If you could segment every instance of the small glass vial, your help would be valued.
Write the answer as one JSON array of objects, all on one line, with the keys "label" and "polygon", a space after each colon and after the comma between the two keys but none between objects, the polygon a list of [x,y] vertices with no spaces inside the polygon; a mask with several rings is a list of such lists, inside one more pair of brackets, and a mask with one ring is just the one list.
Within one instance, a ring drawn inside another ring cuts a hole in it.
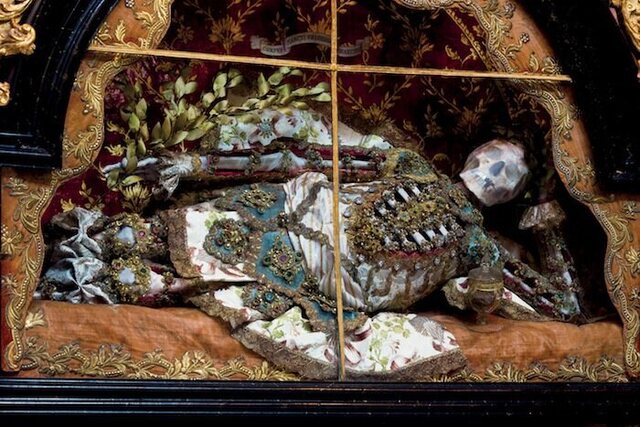
[{"label": "small glass vial", "polygon": [[478,313],[477,323],[483,325],[487,323],[487,315],[498,309],[501,303],[504,290],[503,274],[500,268],[484,265],[470,271],[468,277],[468,291],[466,295],[466,301],[468,306]]}]

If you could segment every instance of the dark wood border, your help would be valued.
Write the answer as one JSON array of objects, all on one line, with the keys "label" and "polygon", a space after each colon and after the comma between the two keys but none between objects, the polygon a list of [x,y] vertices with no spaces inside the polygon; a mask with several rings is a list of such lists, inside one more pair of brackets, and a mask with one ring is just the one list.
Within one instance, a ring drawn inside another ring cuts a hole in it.
[{"label": "dark wood border", "polygon": [[61,151],[65,118],[69,97],[80,62],[93,36],[112,8],[117,4],[118,0],[39,0],[33,7],[26,20],[36,29],[36,49],[33,55],[4,58],[0,70],[0,81],[9,81],[12,88],[12,98],[9,106],[0,108],[0,166],[43,168],[61,167]]},{"label": "dark wood border", "polygon": [[162,420],[174,418],[186,421],[192,417],[215,416],[226,418],[242,417],[262,422],[267,421],[290,422],[311,417],[371,422],[394,421],[400,419],[462,421],[476,423],[488,421],[532,422],[547,419],[558,421],[571,421],[571,425],[610,422],[630,423],[640,421],[640,384],[422,384],[219,382],[89,380],[31,380],[5,379],[0,382],[0,415],[4,421],[7,417],[40,416],[50,421],[52,417],[71,416],[95,417],[107,421],[115,417],[126,415]]}]

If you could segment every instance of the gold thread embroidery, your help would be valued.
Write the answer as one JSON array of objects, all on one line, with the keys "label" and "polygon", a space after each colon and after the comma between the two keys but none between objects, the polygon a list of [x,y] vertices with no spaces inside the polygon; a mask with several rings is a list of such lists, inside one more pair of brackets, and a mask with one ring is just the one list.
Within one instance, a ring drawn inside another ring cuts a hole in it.
[{"label": "gold thread embroidery", "polygon": [[[241,359],[228,360],[220,367],[216,367],[216,362],[212,357],[202,352],[189,351],[173,359],[169,359],[159,350],[145,354],[140,358],[134,358],[123,346],[111,344],[102,344],[95,350],[84,349],[76,342],[65,344],[59,347],[55,353],[50,354],[47,343],[42,337],[28,337],[26,351],[22,366],[23,370],[37,370],[40,374],[52,377],[64,375],[82,377],[98,377],[146,379],[239,380],[259,380],[292,381],[301,379],[295,375],[275,369],[264,360],[259,366],[250,367]],[[568,357],[554,370],[540,363],[534,363],[527,368],[522,369],[508,362],[497,362],[483,372],[476,372],[466,369],[454,374],[435,376],[423,382],[610,382],[624,383],[629,381],[625,374],[624,367],[608,356],[603,356],[596,362],[591,363],[580,357]]]},{"label": "gold thread embroidery", "polygon": [[142,358],[136,359],[122,346],[111,344],[102,344],[94,351],[83,349],[76,342],[63,345],[53,354],[49,353],[47,343],[39,337],[30,337],[27,341],[27,348],[22,369],[27,370],[37,369],[41,374],[49,376],[69,375],[85,377],[122,377],[132,379],[193,379],[225,380],[236,379],[264,381],[268,380],[281,381],[292,381],[297,379],[294,375],[279,371],[263,361],[259,366],[250,367],[241,359],[236,359],[225,362],[223,366],[217,368],[213,358],[203,352],[195,351],[186,352],[181,357],[169,359],[159,350],[144,354]]}]

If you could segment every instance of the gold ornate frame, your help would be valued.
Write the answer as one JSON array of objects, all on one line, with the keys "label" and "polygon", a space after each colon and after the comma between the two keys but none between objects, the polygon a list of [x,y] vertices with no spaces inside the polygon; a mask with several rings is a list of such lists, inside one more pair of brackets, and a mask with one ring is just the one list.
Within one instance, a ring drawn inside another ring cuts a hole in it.
[{"label": "gold ornate frame", "polygon": [[[24,335],[31,298],[41,270],[44,256],[44,245],[40,222],[43,213],[59,185],[89,167],[100,149],[104,135],[104,115],[103,95],[107,83],[131,61],[124,55],[107,56],[90,52],[81,65],[71,97],[66,121],[63,148],[63,168],[49,173],[35,173],[8,169],[2,170],[2,254],[7,255],[2,261],[2,286],[5,321],[9,331],[3,331],[3,340],[6,344],[2,368],[12,371],[20,371],[27,348]],[[611,299],[621,315],[624,325],[624,351],[626,372],[631,377],[640,377],[640,353],[637,347],[640,329],[640,252],[638,245],[640,206],[638,196],[605,194],[596,185],[591,152],[584,124],[577,119],[571,91],[553,83],[541,81],[509,80],[516,89],[527,94],[544,106],[551,118],[554,162],[561,179],[572,196],[589,207],[605,230],[608,238],[605,266],[605,278]],[[486,34],[485,48],[488,56],[488,66],[496,71],[510,73],[529,72],[559,74],[558,67],[550,55],[551,50],[546,40],[526,13],[507,0],[395,0],[408,7],[426,10],[442,9],[446,12],[456,9],[472,14]],[[151,2],[137,2],[132,8],[123,0],[109,16],[95,38],[92,46],[103,46],[151,49],[158,45],[169,26],[172,0],[158,0]],[[126,26],[124,17],[132,15],[140,22],[139,26]]]},{"label": "gold ornate frame", "polygon": [[[20,54],[29,55],[33,53],[35,49],[35,42],[36,34],[34,28],[30,25],[20,23],[22,17],[33,1],[34,0],[0,0],[0,57]],[[0,107],[8,105],[10,98],[10,84],[7,82],[0,82]]]}]

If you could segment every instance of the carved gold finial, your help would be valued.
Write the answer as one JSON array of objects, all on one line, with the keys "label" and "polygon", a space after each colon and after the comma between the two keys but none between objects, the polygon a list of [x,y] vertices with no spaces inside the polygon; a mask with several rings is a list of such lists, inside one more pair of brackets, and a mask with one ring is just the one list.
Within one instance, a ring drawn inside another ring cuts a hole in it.
[{"label": "carved gold finial", "polygon": [[[30,25],[20,23],[21,17],[34,0],[0,0],[0,57],[21,54],[28,55],[32,54],[35,49],[35,29]],[[4,82],[0,82],[0,106],[5,106],[9,103],[10,97],[10,88],[8,83]]]}]

